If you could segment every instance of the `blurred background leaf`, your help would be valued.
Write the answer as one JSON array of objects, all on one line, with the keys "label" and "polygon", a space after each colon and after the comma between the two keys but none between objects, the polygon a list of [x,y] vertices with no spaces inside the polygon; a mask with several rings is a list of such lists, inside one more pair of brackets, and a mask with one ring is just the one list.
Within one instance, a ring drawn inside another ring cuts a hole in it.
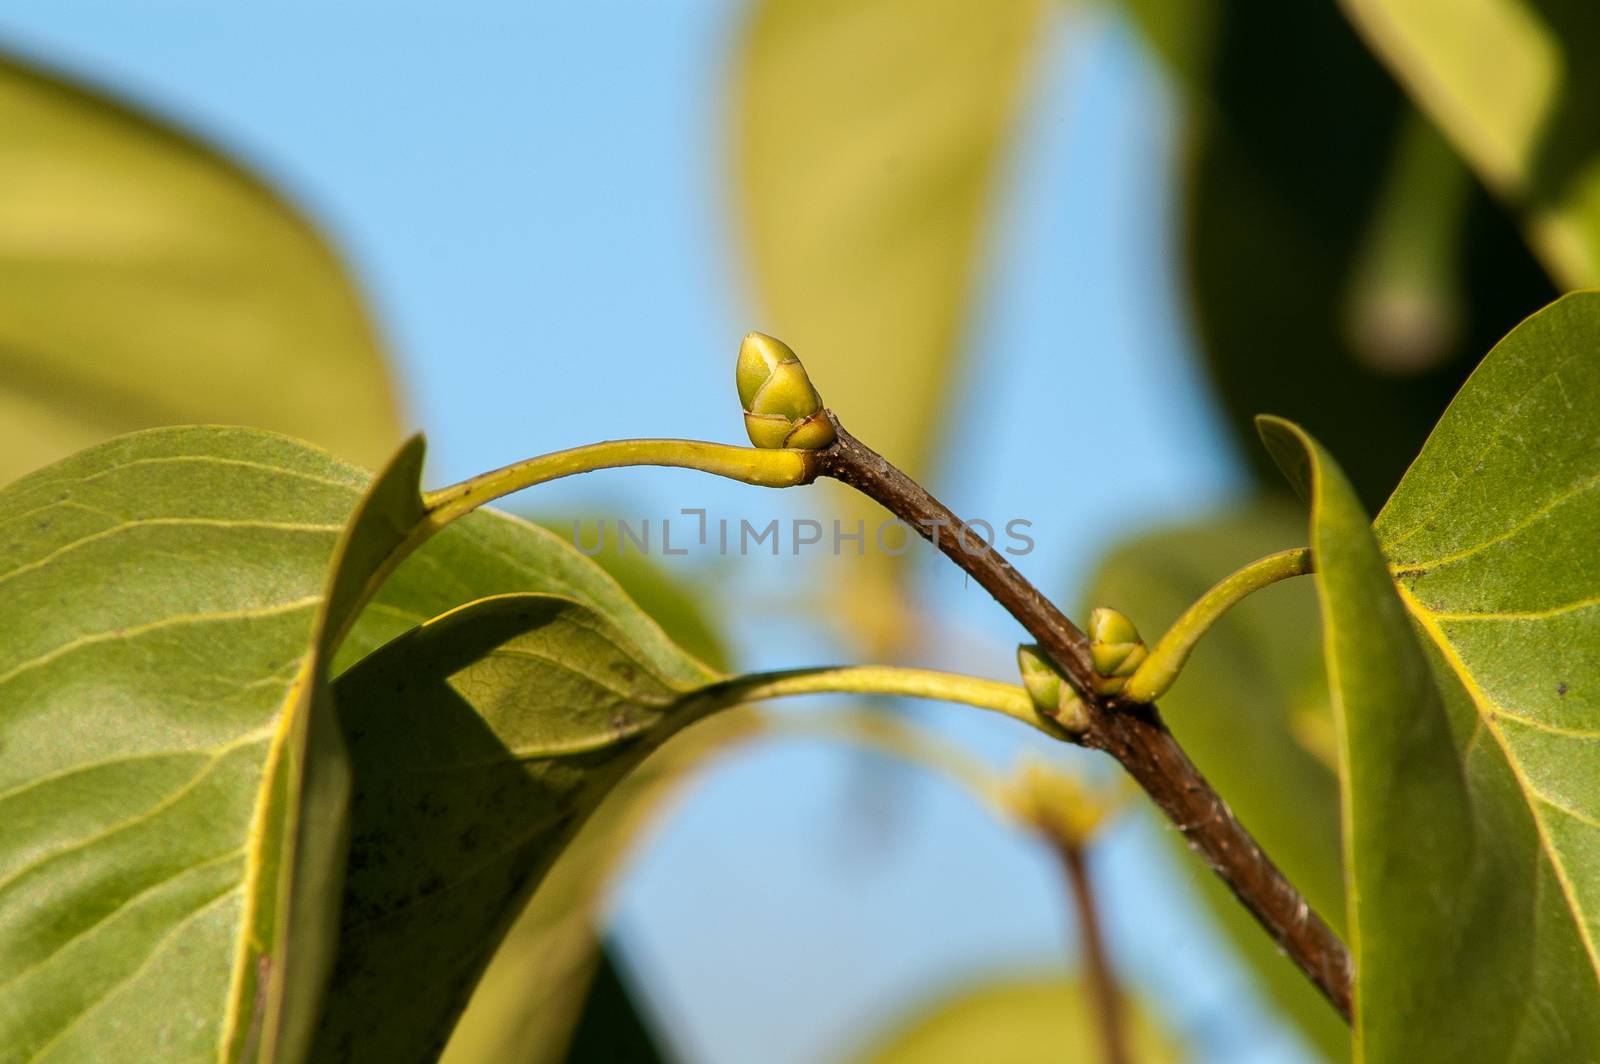
[{"label": "blurred background leaf", "polygon": [[[851,430],[914,476],[928,474],[941,442],[940,423],[954,408],[953,390],[961,376],[957,358],[970,314],[998,177],[1050,11],[1042,0],[1005,0],[981,5],[955,0],[759,0],[751,14],[734,79],[733,158],[761,328],[782,338],[800,354],[823,397]],[[895,560],[870,545],[856,575],[841,581],[847,624],[872,653],[891,654],[915,633],[900,599]],[[847,530],[864,517],[869,541],[881,511],[830,485],[831,497]]]},{"label": "blurred background leaf", "polygon": [[[1010,979],[956,993],[930,1005],[886,1034],[878,1045],[856,1057],[858,1064],[968,1064],[977,1060],[990,1064],[1037,1064],[1040,1060],[1089,1061],[1100,1059],[1101,1048],[1090,1010],[1090,993],[1078,980],[1064,976],[1043,976],[1026,979]],[[1183,1059],[1142,1008],[1130,1009],[1131,1058],[1138,1064],[1159,1064]]]},{"label": "blurred background leaf", "polygon": [[1262,5],[1235,0],[1125,0],[1139,25],[1174,73],[1187,113],[1183,200],[1186,268],[1200,346],[1241,449],[1266,484],[1277,487],[1276,473],[1256,443],[1251,418],[1262,411],[1283,414],[1305,425],[1336,454],[1370,507],[1382,503],[1465,375],[1499,337],[1554,294],[1503,208],[1451,159],[1331,2]]},{"label": "blurred background leaf", "polygon": [[752,13],[734,89],[735,163],[762,324],[797,350],[825,398],[853,430],[914,474],[926,471],[938,445],[937,424],[949,410],[954,361],[970,309],[994,186],[1048,9],[1042,0],[1010,0],[978,6],[962,0],[763,0]]},{"label": "blurred background leaf", "polygon": [[152,426],[187,423],[235,423],[277,430],[316,443],[369,468],[378,464],[401,439],[394,390],[370,322],[340,262],[296,211],[244,169],[189,136],[107,98],[0,54],[0,313],[0,483],[115,434]]},{"label": "blurred background leaf", "polygon": [[1342,0],[1342,6],[1375,52],[1493,188],[1521,210],[1530,242],[1554,276],[1567,288],[1600,285],[1600,79],[1594,57],[1600,50],[1600,8],[1584,0],[1479,0],[1470,4],[1445,0]]},{"label": "blurred background leaf", "polygon": [[[1337,777],[1333,765],[1333,727],[1323,671],[1315,590],[1308,580],[1292,580],[1259,591],[1228,612],[1202,639],[1173,687],[1160,701],[1163,717],[1193,759],[1316,910],[1338,930],[1344,918]],[[1306,544],[1304,512],[1286,502],[1255,504],[1208,521],[1142,535],[1119,546],[1101,564],[1086,602],[1123,609],[1149,641],[1155,639],[1201,594],[1240,565],[1274,551]],[[1349,1029],[1175,832],[1168,831],[1172,852],[1272,1001],[1330,1061],[1348,1057]]]}]

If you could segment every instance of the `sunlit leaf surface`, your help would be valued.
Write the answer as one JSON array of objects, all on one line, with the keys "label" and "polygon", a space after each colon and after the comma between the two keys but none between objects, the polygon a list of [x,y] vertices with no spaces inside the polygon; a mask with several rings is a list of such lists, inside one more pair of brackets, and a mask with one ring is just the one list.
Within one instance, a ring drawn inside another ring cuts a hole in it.
[{"label": "sunlit leaf surface", "polygon": [[360,580],[396,478],[381,480],[364,496],[365,476],[302,444],[252,430],[175,429],[127,436],[31,475],[0,494],[0,598],[8,615],[29,620],[0,627],[0,818],[0,938],[0,1041],[6,1059],[91,1059],[107,1044],[136,1057],[178,1059],[297,1052],[329,953],[329,925],[342,856],[339,835],[348,769],[320,693],[331,640],[352,600],[338,590]]}]

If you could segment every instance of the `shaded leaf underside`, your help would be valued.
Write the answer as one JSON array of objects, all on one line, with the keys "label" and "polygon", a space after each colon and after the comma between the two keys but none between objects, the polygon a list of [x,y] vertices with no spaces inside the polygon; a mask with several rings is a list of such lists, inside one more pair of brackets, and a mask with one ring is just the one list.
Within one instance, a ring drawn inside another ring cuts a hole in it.
[{"label": "shaded leaf underside", "polygon": [[351,848],[339,960],[318,1046],[321,1059],[348,1059],[355,1052],[387,1060],[430,1059],[437,1053],[516,907],[543,875],[569,836],[619,780],[671,734],[698,716],[688,705],[701,684],[674,679],[596,612],[571,600],[545,595],[508,595],[476,601],[403,635],[341,677],[334,690],[353,753],[357,784],[351,812]]}]

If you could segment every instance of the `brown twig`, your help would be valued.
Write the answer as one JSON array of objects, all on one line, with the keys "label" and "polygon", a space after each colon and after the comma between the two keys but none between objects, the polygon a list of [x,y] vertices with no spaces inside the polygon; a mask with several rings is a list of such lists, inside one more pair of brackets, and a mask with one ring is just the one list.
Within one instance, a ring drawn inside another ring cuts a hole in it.
[{"label": "brown twig", "polygon": [[1241,902],[1348,1022],[1351,1014],[1351,961],[1344,945],[1261,849],[1167,731],[1153,705],[1133,705],[1093,695],[1094,670],[1087,637],[1050,601],[931,494],[873,450],[857,440],[833,419],[838,439],[819,454],[821,473],[851,486],[877,501],[941,550],[991,594],[1030,633],[1084,697],[1089,726],[1077,739],[1083,746],[1103,750],[1118,760]]},{"label": "brown twig", "polygon": [[1126,1039],[1123,1003],[1105,945],[1092,886],[1087,872],[1085,851],[1082,841],[1063,837],[1051,837],[1051,842],[1061,859],[1074,901],[1089,989],[1094,998],[1095,1012],[1105,1064],[1130,1064]]}]

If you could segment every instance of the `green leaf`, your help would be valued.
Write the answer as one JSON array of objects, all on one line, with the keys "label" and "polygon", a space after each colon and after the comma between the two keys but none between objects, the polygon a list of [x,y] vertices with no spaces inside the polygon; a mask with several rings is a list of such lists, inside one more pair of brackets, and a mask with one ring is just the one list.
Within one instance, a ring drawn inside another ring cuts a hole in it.
[{"label": "green leaf", "polygon": [[[188,428],[138,433],[92,449],[0,490],[0,611],[27,621],[0,626],[0,880],[0,1059],[91,1057],[112,1040],[128,1055],[153,1059],[238,1058],[297,1058],[314,1021],[339,904],[347,764],[322,683],[334,638],[360,600],[372,573],[420,515],[421,440],[412,440],[364,497],[367,475],[308,445],[252,429]],[[553,535],[502,515],[480,511],[445,529],[396,571],[346,641],[367,648],[469,597],[509,590],[557,591],[595,605],[636,645],[667,659],[671,644],[599,569]]]},{"label": "green leaf", "polygon": [[511,917],[579,824],[629,771],[674,733],[727,702],[704,690],[715,676],[679,652],[653,654],[591,608],[563,597],[524,594],[499,596],[465,605],[399,637],[346,672],[334,687],[357,781],[351,811],[351,849],[337,965],[316,1053],[320,1058],[432,1059]]},{"label": "green leaf", "polygon": [[370,323],[345,270],[306,220],[262,183],[194,138],[124,106],[0,55],[0,297],[0,483],[112,436],[136,429],[189,422],[250,424],[310,439],[364,464],[381,463],[401,440],[393,388]]},{"label": "green leaf", "polygon": [[[464,603],[501,593],[535,591],[561,595],[587,604],[626,632],[629,640],[663,662],[683,663],[685,678],[703,676],[703,667],[678,648],[653,618],[642,611],[615,580],[563,538],[516,516],[484,508],[456,521],[428,541],[383,583],[341,648],[333,670],[337,675],[393,638]],[[634,586],[644,586],[647,577],[639,573]]]},{"label": "green leaf", "polygon": [[[1552,839],[1527,772],[1578,781],[1571,753],[1508,744],[1502,714],[1524,709],[1491,706],[1477,695],[1483,675],[1459,659],[1411,593],[1398,590],[1379,540],[1393,559],[1394,525],[1374,536],[1347,480],[1322,448],[1298,427],[1276,419],[1262,419],[1262,436],[1292,482],[1299,484],[1311,504],[1311,536],[1341,760],[1349,935],[1356,968],[1356,1060],[1591,1060],[1600,1050],[1600,1016],[1593,1007],[1598,989],[1579,884],[1592,877],[1571,837]],[[1478,443],[1468,452],[1448,444],[1489,396],[1522,399],[1502,416],[1531,428],[1543,415],[1528,416],[1542,383],[1553,397],[1567,360],[1550,352],[1542,329],[1524,326],[1489,356],[1437,432],[1392,505],[1414,492],[1429,496],[1415,529],[1455,518],[1469,525],[1506,508],[1495,492],[1464,496],[1454,489],[1480,481],[1505,425],[1474,419]],[[1520,675],[1539,675],[1547,654],[1517,659]],[[1444,473],[1444,483],[1414,479],[1429,466]],[[1505,667],[1505,660],[1479,659],[1478,667]],[[1510,395],[1500,389],[1508,375],[1518,381]]]},{"label": "green leaf", "polygon": [[[701,574],[695,577],[670,576],[660,565],[636,552],[623,553],[616,536],[603,537],[600,550],[592,551],[585,539],[585,556],[590,558],[618,583],[632,600],[659,625],[672,642],[715,669],[726,670],[729,663],[722,640],[708,616],[704,605],[712,601],[714,574]],[[533,517],[538,524],[572,543],[583,530],[581,521]]]},{"label": "green leaf", "polygon": [[9,1059],[90,1059],[112,1042],[129,1057],[172,1058],[297,1055],[327,962],[342,849],[341,823],[349,770],[322,697],[325,662],[384,517],[416,446],[364,496],[361,475],[307,446],[251,430],[176,429],[126,436],[41,471],[0,492],[0,601],[13,622],[0,631],[0,820],[9,826],[0,850],[0,1039]]},{"label": "green leaf", "polygon": [[[1261,590],[1231,609],[1205,636],[1160,704],[1162,716],[1187,752],[1288,877],[1332,926],[1341,927],[1344,907],[1333,733],[1317,629],[1315,589],[1303,578]],[[1214,583],[1248,561],[1307,541],[1303,512],[1285,503],[1261,502],[1207,521],[1144,535],[1119,546],[1101,563],[1085,602],[1122,609],[1152,642]],[[1193,871],[1190,879],[1274,1003],[1329,1060],[1348,1057],[1348,1027],[1175,832],[1167,832],[1174,855]]]},{"label": "green leaf", "polygon": [[[495,974],[500,994],[479,997],[471,1025],[448,1050],[456,1059],[554,1058],[574,1012],[573,992],[592,969],[587,926],[576,934],[573,919],[586,924],[605,874],[649,807],[651,794],[709,753],[759,731],[737,713],[706,724],[675,751],[668,747],[643,776],[628,774],[681,729],[740,702],[775,693],[773,676],[721,678],[677,651],[654,655],[587,606],[551,595],[502,595],[468,604],[405,634],[354,666],[334,686],[355,769],[350,877],[346,885],[341,951],[316,1055],[327,1060],[370,1054],[385,1060],[432,1059],[446,1039],[475,982],[530,892],[540,890],[517,929],[519,939]],[[554,860],[598,806],[607,830],[577,835],[584,850],[551,881],[545,880]],[[506,986],[519,986],[532,1015],[505,1000]],[[894,743],[896,752],[916,757],[922,745]],[[601,805],[619,785],[626,793],[622,804]]]},{"label": "green leaf", "polygon": [[1503,847],[1514,847],[1538,891],[1538,951],[1524,985],[1541,1013],[1565,1000],[1564,1025],[1550,1024],[1577,1049],[1555,1041],[1568,1060],[1600,1054],[1594,1002],[1600,986],[1600,788],[1595,784],[1600,728],[1600,575],[1589,562],[1600,535],[1600,431],[1591,414],[1600,398],[1600,293],[1578,293],[1559,300],[1521,325],[1496,346],[1454,402],[1374,526],[1405,603],[1429,650],[1430,663],[1456,723],[1478,737],[1467,766],[1493,781],[1507,826]]},{"label": "green leaf", "polygon": [[1520,207],[1531,241],[1553,274],[1569,288],[1600,284],[1600,115],[1593,106],[1600,84],[1590,57],[1600,50],[1600,14],[1591,5],[1523,0],[1488,0],[1467,4],[1438,0],[1344,0],[1343,7],[1374,49],[1492,187]]},{"label": "green leaf", "polygon": [[[606,963],[596,929],[599,912],[618,866],[659,819],[688,776],[735,741],[760,733],[758,719],[752,711],[736,709],[718,714],[688,732],[676,735],[617,786],[564,848],[500,944],[453,1029],[442,1060],[468,1063],[483,1060],[562,1060],[579,1026],[623,1022],[615,1013],[627,1004],[626,997],[598,996]],[[619,556],[610,548],[594,558],[656,622],[670,640],[719,670],[726,660],[719,636],[712,630],[692,591],[658,566],[636,555]],[[570,526],[550,528],[553,533],[571,535]],[[605,611],[614,618],[629,614],[612,607]]]},{"label": "green leaf", "polygon": [[759,301],[765,310],[763,327],[797,350],[822,395],[853,430],[915,476],[935,454],[956,350],[966,319],[998,165],[1048,13],[1041,0],[1013,0],[977,5],[961,0],[870,0],[866,2],[766,0],[756,6],[743,46],[734,89],[735,161]]},{"label": "green leaf", "polygon": [[1180,197],[1185,206],[1183,259],[1202,354],[1240,447],[1268,486],[1278,487],[1277,472],[1256,445],[1253,416],[1269,410],[1302,423],[1336,453],[1367,504],[1381,505],[1475,363],[1515,323],[1555,295],[1546,276],[1525,247],[1514,219],[1441,147],[1332,3],[1263,4],[1240,0],[1126,0],[1136,19],[1179,77],[1186,113]]},{"label": "green leaf", "polygon": [[[1078,980],[1060,976],[1013,979],[962,992],[933,1005],[857,1059],[862,1064],[967,1064],[976,1060],[990,1064],[1037,1064],[1040,1060],[1089,1061],[1101,1059],[1102,1050],[1093,1021],[1088,991]],[[1131,1059],[1142,1064],[1177,1061],[1182,1058],[1142,1010],[1132,1010],[1129,1027]]]}]

